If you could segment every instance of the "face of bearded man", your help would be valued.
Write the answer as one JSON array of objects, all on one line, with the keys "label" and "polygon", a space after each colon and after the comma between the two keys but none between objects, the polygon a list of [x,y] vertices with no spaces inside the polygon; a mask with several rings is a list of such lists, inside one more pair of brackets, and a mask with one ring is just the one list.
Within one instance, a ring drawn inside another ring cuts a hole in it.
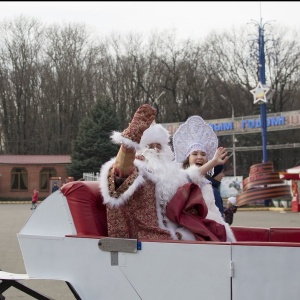
[{"label": "face of bearded man", "polygon": [[[146,167],[148,171],[149,172],[155,176],[160,177],[164,177],[164,175],[160,173],[163,172],[168,172],[169,168],[173,168],[172,167],[177,164],[174,161],[174,155],[170,147],[169,146],[165,146],[160,149],[161,150],[156,149],[148,148],[143,149],[140,154],[145,158]],[[168,167],[167,169],[166,171],[166,167]]]},{"label": "face of bearded man", "polygon": [[169,201],[176,192],[179,187],[184,184],[186,179],[181,169],[181,165],[174,161],[174,155],[170,147],[166,145],[162,149],[158,151],[154,149],[145,148],[141,153],[145,159],[146,168],[149,174],[149,178],[156,183],[156,193],[159,198],[163,198],[165,201]]}]

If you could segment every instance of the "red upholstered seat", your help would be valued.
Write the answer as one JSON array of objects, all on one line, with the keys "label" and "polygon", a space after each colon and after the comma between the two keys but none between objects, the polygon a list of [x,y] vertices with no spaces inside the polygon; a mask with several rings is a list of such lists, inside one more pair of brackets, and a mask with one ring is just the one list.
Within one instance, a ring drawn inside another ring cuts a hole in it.
[{"label": "red upholstered seat", "polygon": [[251,227],[245,227],[231,226],[232,231],[235,235],[237,242],[252,241],[265,242],[269,242],[269,228]]},{"label": "red upholstered seat", "polygon": [[106,208],[103,201],[100,191],[99,182],[95,181],[74,181],[66,184],[60,189],[66,198],[73,218],[75,227],[78,235],[108,236],[107,223]]},{"label": "red upholstered seat", "polygon": [[294,227],[296,228],[277,228],[274,227],[270,228],[270,242],[285,242],[296,243],[300,243],[300,228]]}]

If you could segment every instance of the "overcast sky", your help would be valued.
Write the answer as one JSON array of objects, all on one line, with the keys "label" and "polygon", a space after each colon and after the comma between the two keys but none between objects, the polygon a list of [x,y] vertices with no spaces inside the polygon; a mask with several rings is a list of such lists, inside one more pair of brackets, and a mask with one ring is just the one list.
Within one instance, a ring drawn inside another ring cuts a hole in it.
[{"label": "overcast sky", "polygon": [[115,1],[110,2],[100,1],[0,1],[0,21],[7,19],[12,19],[21,15],[38,18],[43,24],[51,24],[56,23],[60,24],[72,22],[83,23],[90,27],[94,28],[99,35],[106,35],[112,32],[126,33],[131,32],[149,33],[154,30],[176,30],[177,36],[181,38],[188,38],[199,39],[204,37],[213,29],[219,31],[223,29],[230,30],[233,26],[238,27],[246,24],[253,20],[259,22],[262,17],[263,23],[275,20],[279,24],[287,27],[291,29],[300,29],[300,1],[240,1],[236,2],[232,1],[214,1],[210,2],[204,1],[159,1],[155,2],[149,1],[127,1],[123,2]]}]

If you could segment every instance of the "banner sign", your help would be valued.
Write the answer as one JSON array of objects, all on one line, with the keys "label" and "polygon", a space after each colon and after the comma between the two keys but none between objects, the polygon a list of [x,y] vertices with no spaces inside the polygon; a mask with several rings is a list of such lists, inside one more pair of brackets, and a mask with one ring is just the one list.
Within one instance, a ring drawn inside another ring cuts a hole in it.
[{"label": "banner sign", "polygon": [[[205,120],[219,136],[226,135],[238,134],[255,133],[261,131],[261,122],[260,115],[255,115],[253,116],[237,117],[233,119],[231,118],[209,120]],[[269,114],[267,116],[267,130],[270,131],[287,130],[300,128],[300,110],[298,111],[293,111]],[[167,129],[172,136],[178,128],[183,122],[178,122],[176,123],[162,123],[161,125]]]}]

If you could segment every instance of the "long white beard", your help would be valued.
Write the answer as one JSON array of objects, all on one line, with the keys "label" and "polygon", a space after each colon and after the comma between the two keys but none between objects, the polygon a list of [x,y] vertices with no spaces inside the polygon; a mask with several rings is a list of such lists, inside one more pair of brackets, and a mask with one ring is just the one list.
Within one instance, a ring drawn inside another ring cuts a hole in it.
[{"label": "long white beard", "polygon": [[169,147],[165,147],[159,152],[154,151],[156,150],[150,149],[146,149],[141,153],[145,158],[146,168],[149,173],[149,177],[156,183],[156,196],[160,199],[168,202],[174,195],[179,187],[186,183],[186,179],[185,175],[181,171],[181,166],[172,159],[174,159],[174,155],[172,151]]},{"label": "long white beard", "polygon": [[184,240],[195,240],[194,235],[185,228],[178,229],[178,224],[171,222],[166,215],[166,205],[172,198],[180,186],[187,183],[187,178],[181,170],[181,165],[174,161],[174,155],[170,147],[164,147],[159,153],[152,149],[146,149],[141,153],[145,158],[146,173],[150,180],[155,183],[155,192],[157,215],[159,227],[169,231],[173,239],[177,240],[176,232],[179,230]]}]

